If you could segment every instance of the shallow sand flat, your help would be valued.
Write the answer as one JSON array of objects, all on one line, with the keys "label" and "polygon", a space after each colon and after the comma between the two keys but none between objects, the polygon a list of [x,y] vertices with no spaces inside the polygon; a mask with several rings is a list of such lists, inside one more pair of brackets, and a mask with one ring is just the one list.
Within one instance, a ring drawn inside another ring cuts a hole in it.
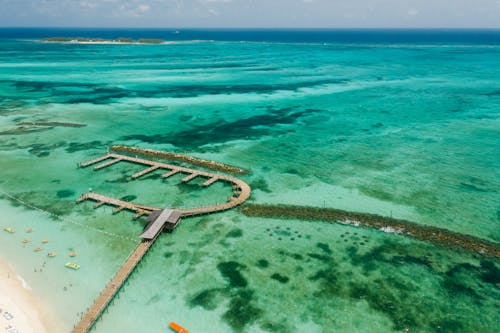
[{"label": "shallow sand flat", "polygon": [[48,309],[44,307],[33,293],[25,281],[14,272],[8,263],[0,257],[0,327],[4,328],[7,333],[52,333],[63,332],[62,326],[55,319]]}]

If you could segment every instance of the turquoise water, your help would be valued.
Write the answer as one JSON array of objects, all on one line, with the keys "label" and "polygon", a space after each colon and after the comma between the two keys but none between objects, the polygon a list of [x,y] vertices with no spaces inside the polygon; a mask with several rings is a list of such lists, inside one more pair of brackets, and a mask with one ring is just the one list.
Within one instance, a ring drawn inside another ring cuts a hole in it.
[{"label": "turquoise water", "polygon": [[[232,190],[218,184],[202,190],[196,181],[182,186],[179,175],[162,181],[158,172],[131,182],[126,178],[141,168],[123,163],[96,172],[76,167],[77,163],[102,155],[112,143],[184,153],[253,170],[250,175],[242,177],[253,189],[251,200],[256,203],[285,203],[339,208],[401,218],[500,242],[500,140],[500,46],[472,44],[438,45],[422,44],[185,42],[165,45],[88,45],[42,44],[28,40],[0,39],[0,189],[61,218],[25,207],[3,195],[0,199],[0,227],[15,226],[16,234],[0,233],[0,254],[11,263],[41,297],[59,316],[69,330],[135,245],[146,221],[133,221],[130,213],[111,214],[111,208],[92,209],[90,202],[75,206],[74,199],[91,187],[95,192],[157,206],[191,207],[221,202]],[[95,328],[95,332],[165,332],[169,321],[179,322],[193,332],[403,332],[498,332],[499,261],[372,230],[314,222],[250,218],[233,211],[184,221],[173,234],[163,234]],[[22,121],[53,121],[86,124],[81,128],[20,126]],[[63,266],[71,249],[78,252],[79,271],[70,271]],[[42,252],[32,252],[44,237],[50,240]],[[46,258],[46,252],[58,251],[57,258]],[[25,236],[33,239],[27,246],[21,242]],[[31,235],[23,233],[28,228],[36,229]]]}]

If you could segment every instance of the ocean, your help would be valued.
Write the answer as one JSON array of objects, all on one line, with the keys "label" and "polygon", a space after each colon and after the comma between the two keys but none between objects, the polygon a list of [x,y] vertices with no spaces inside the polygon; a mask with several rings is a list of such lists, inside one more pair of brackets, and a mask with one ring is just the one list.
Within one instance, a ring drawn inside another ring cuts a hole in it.
[{"label": "ocean", "polygon": [[[252,187],[251,203],[301,205],[375,214],[482,238],[497,247],[500,239],[500,30],[325,30],[63,29],[5,28],[0,30],[0,253],[70,330],[135,246],[147,221],[124,211],[113,215],[110,207],[93,208],[91,203],[75,204],[75,199],[90,188],[95,192],[159,207],[195,207],[223,201],[232,189],[217,183],[204,190],[198,181],[181,184],[181,174],[162,181],[160,170],[132,182],[128,177],[142,168],[122,162],[100,171],[77,168],[78,163],[103,155],[111,145],[118,144],[187,154],[252,170],[249,175],[239,176]],[[92,331],[99,333],[132,332],[166,332],[170,321],[178,322],[193,332],[404,332],[499,332],[500,261],[458,248],[450,248],[394,233],[326,222],[253,217],[236,210],[184,220],[172,234],[162,234]],[[52,36],[160,38],[173,42],[159,45],[43,44],[38,39]],[[84,127],[36,126],[29,122],[60,122],[80,124]],[[63,266],[70,259],[82,266],[77,272]],[[8,226],[17,229],[14,234],[1,231]],[[47,258],[47,251],[57,251],[58,257]],[[70,251],[79,253],[76,258],[67,258]]]}]

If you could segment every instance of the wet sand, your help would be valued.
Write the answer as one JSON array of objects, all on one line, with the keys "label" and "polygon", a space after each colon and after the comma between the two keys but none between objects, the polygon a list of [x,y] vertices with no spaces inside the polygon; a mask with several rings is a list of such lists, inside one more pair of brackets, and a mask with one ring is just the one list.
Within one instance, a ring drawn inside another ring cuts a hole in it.
[{"label": "wet sand", "polygon": [[54,333],[63,332],[62,325],[54,317],[40,302],[37,297],[33,294],[28,284],[20,277],[16,273],[4,259],[0,258],[0,327],[4,328],[7,333]]}]

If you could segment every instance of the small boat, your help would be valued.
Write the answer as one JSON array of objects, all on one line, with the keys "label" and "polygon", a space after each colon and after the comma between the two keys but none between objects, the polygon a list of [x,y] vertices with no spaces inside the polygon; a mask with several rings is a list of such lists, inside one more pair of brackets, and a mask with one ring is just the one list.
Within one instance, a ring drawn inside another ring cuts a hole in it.
[{"label": "small boat", "polygon": [[48,239],[43,239],[42,242],[43,243],[45,244],[48,243]]},{"label": "small boat", "polygon": [[72,269],[77,270],[80,268],[80,265],[77,264],[72,262],[69,262],[65,264],[65,266]]},{"label": "small boat", "polygon": [[36,247],[34,250],[34,252],[39,252],[43,249],[40,247]]},{"label": "small boat", "polygon": [[28,238],[24,238],[22,241],[22,243],[26,243],[25,244],[30,242],[30,239]]},{"label": "small boat", "polygon": [[188,330],[184,328],[178,324],[174,322],[170,322],[169,325],[169,327],[173,330],[178,333],[188,333]]},{"label": "small boat", "polygon": [[15,233],[15,229],[14,229],[11,227],[7,227],[3,230],[9,233]]},{"label": "small boat", "polygon": [[56,255],[56,252],[49,252],[48,255],[48,257],[56,257],[57,253]]},{"label": "small boat", "polygon": [[34,229],[30,228],[26,230],[26,233],[31,233],[34,231],[32,230]]},{"label": "small boat", "polygon": [[76,257],[77,255],[78,254],[74,251],[73,251],[69,253],[69,256],[72,257]]}]

